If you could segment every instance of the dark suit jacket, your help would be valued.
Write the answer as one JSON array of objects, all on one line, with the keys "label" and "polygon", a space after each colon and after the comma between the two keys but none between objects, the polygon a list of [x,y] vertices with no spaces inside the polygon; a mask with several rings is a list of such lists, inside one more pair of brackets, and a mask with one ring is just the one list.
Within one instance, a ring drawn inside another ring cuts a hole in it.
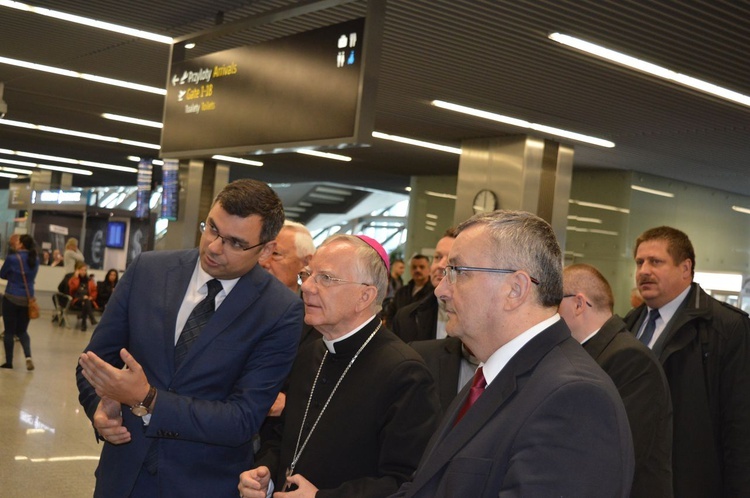
[{"label": "dark suit jacket", "polygon": [[459,387],[458,383],[460,377],[462,354],[461,350],[462,344],[458,338],[448,337],[443,339],[421,340],[409,343],[423,358],[436,383],[440,400],[441,410],[441,415],[444,414],[457,395]]},{"label": "dark suit jacket", "polygon": [[453,427],[455,418],[471,387],[468,383],[451,406],[429,444],[411,483],[404,484],[395,496],[428,498],[455,497],[563,496],[581,498],[625,497],[629,495],[634,466],[632,440],[623,404],[611,380],[572,337],[564,321],[560,320],[528,342],[508,363],[457,425]]},{"label": "dark suit jacket", "polygon": [[421,341],[435,339],[436,335],[438,311],[438,302],[437,298],[433,293],[420,301],[409,304],[398,310],[393,320],[392,328],[394,333],[407,343],[414,341]]},{"label": "dark suit jacket", "polygon": [[584,344],[584,348],[613,380],[623,400],[633,437],[635,454],[635,471],[631,495],[635,498],[672,497],[672,409],[668,384],[658,360],[649,349],[631,334],[620,317],[612,316],[601,328],[598,333]]},{"label": "dark suit jacket", "polygon": [[396,293],[394,297],[383,312],[386,324],[390,327],[398,310],[412,303],[418,302],[433,294],[434,288],[430,280],[414,295],[413,292],[415,285],[414,281],[410,279],[409,283],[399,289]]},{"label": "dark suit jacket", "polygon": [[[149,382],[159,390],[149,426],[123,406],[123,423],[132,434],[132,442],[122,445],[104,444],[98,468],[95,496],[113,498],[129,496],[151,443],[157,444],[159,496],[201,497],[214,496],[235,496],[239,473],[253,466],[252,437],[257,432],[291,367],[299,340],[302,309],[302,301],[258,265],[240,279],[208,322],[177,370],[174,364],[175,323],[198,257],[198,250],[146,252],[134,260],[118,284],[87,348],[117,367],[122,367],[119,350],[125,347],[142,366]],[[77,373],[80,402],[91,419],[100,399],[83,376],[79,366]]]}]

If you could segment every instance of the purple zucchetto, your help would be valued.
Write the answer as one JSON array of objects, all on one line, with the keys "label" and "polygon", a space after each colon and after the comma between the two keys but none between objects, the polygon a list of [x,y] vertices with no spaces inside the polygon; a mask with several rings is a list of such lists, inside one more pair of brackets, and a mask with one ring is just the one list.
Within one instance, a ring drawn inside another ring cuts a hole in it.
[{"label": "purple zucchetto", "polygon": [[390,265],[389,258],[386,251],[379,242],[372,238],[368,236],[364,235],[355,235],[359,238],[366,243],[376,251],[381,258],[386,268],[388,273],[390,272]]}]

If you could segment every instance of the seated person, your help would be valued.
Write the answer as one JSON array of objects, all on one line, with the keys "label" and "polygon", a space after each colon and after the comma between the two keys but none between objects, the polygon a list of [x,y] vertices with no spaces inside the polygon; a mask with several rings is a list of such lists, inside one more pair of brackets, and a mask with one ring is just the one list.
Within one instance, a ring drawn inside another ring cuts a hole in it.
[{"label": "seated person", "polygon": [[93,326],[97,323],[93,315],[93,309],[99,309],[96,302],[97,294],[97,287],[95,281],[88,276],[88,265],[84,262],[78,261],[75,265],[76,270],[68,281],[69,293],[73,298],[72,308],[81,311],[81,321],[82,319],[81,331],[87,331],[87,320],[90,320]]},{"label": "seated person", "polygon": [[[70,295],[68,283],[72,276],[73,278],[74,272],[65,274],[65,275],[58,285],[58,293],[52,296],[53,303],[57,311],[63,310],[67,305],[71,298]],[[52,318],[52,322],[62,324],[61,316],[56,312]]]},{"label": "seated person", "polygon": [[106,275],[104,281],[97,283],[97,295],[96,302],[99,308],[103,310],[108,302],[119,279],[119,272],[115,269],[110,269]]},{"label": "seated person", "polygon": [[58,249],[54,249],[52,253],[50,264],[51,267],[59,266],[63,266],[63,262],[64,262],[63,256],[59,250]]}]

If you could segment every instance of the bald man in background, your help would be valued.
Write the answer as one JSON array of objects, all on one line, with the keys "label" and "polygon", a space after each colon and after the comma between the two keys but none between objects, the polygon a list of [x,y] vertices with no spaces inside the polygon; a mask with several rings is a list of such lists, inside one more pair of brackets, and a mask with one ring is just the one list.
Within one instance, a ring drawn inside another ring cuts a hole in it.
[{"label": "bald man in background", "polygon": [[669,498],[673,496],[672,483],[672,408],[668,384],[659,362],[649,349],[631,334],[620,317],[613,315],[614,300],[610,285],[600,272],[592,265],[577,264],[566,267],[563,274],[563,299],[559,307],[559,313],[570,329],[573,336],[613,380],[623,401],[633,437],[635,456],[635,472],[630,497]]}]

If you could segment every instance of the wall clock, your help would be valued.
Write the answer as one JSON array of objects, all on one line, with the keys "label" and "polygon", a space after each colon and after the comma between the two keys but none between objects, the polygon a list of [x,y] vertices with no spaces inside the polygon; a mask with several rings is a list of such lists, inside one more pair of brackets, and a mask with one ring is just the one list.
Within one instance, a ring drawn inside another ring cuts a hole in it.
[{"label": "wall clock", "polygon": [[483,189],[478,192],[474,198],[472,207],[475,214],[480,213],[492,212],[497,209],[497,197],[493,191],[487,189]]}]

